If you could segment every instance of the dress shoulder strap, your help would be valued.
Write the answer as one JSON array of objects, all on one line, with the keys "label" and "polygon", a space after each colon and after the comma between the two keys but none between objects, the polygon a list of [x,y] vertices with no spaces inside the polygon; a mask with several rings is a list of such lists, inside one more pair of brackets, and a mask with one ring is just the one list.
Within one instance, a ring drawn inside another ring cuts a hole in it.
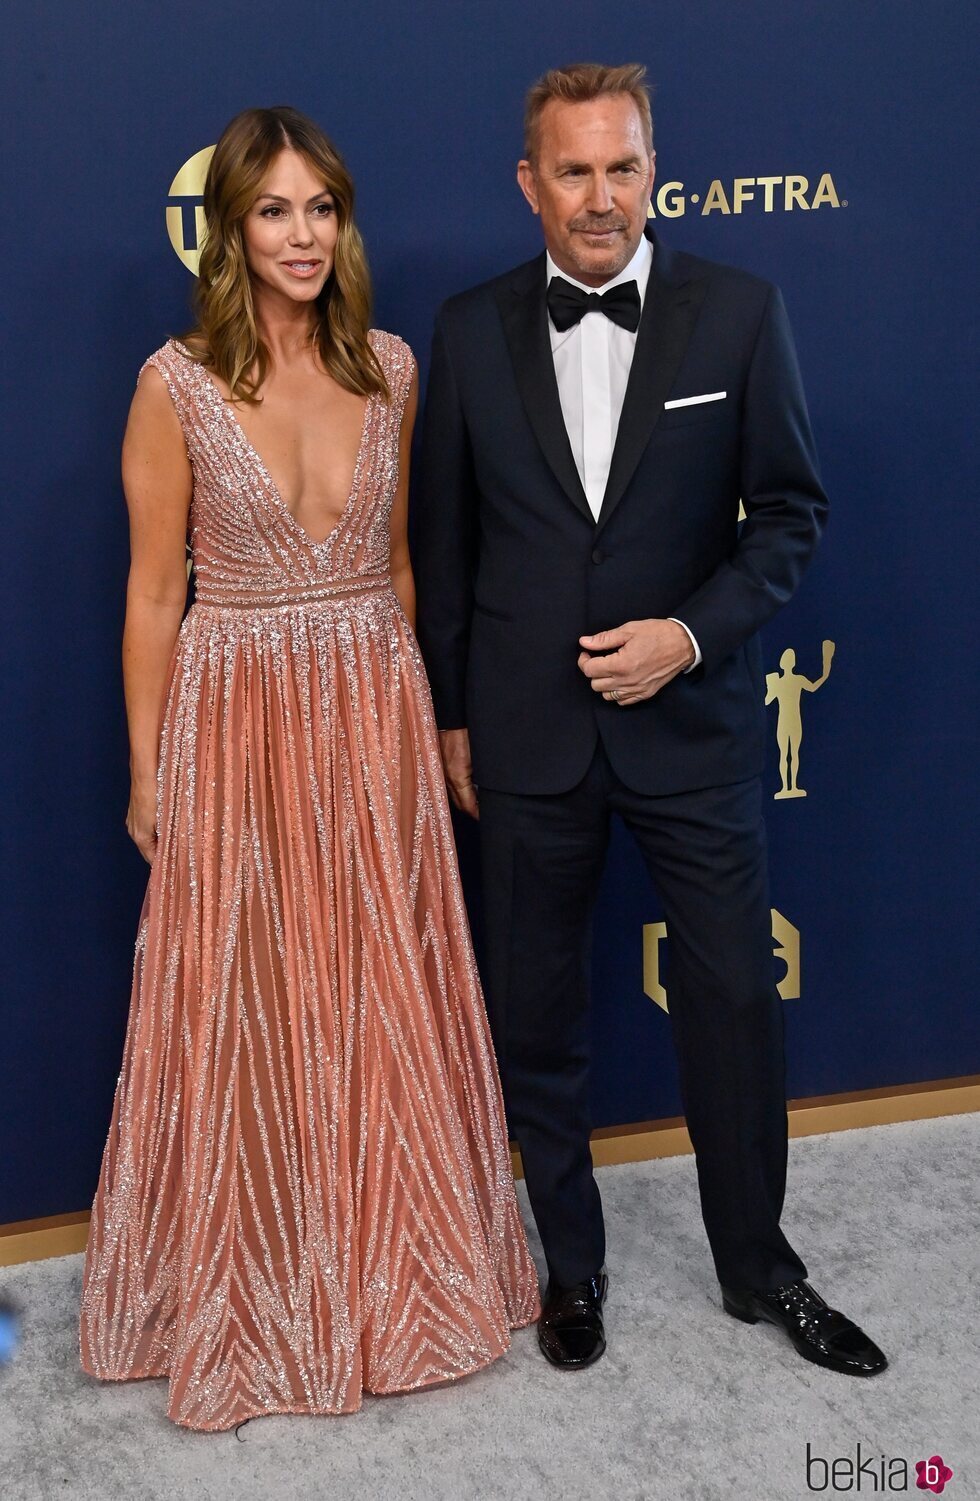
[{"label": "dress shoulder strap", "polygon": [[397,335],[380,330],[371,330],[369,338],[381,364],[391,392],[392,404],[400,420],[409,392],[416,367],[416,361],[410,346]]},{"label": "dress shoulder strap", "polygon": [[198,412],[201,370],[182,344],[178,340],[171,338],[145,360],[138,374],[137,380],[149,365],[157,369],[165,381],[189,448],[191,448],[194,433],[199,425],[195,419]]}]

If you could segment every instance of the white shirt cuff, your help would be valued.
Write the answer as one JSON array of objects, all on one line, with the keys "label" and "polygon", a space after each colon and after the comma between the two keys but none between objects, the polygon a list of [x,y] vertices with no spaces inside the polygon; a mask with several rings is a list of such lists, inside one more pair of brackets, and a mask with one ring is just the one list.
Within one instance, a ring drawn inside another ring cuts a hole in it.
[{"label": "white shirt cuff", "polygon": [[690,640],[695,652],[695,660],[684,671],[685,675],[699,666],[702,660],[702,655],[697,641],[690,629],[683,622],[673,617],[667,617],[671,620],[680,625],[684,629]]}]

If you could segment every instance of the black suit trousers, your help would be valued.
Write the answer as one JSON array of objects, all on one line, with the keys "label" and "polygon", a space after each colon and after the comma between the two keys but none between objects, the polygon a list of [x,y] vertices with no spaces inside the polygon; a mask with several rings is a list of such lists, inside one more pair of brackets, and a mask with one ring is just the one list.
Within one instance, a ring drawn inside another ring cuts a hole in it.
[{"label": "black suit trousers", "polygon": [[565,1286],[594,1274],[606,1258],[603,1216],[590,1153],[589,1046],[591,915],[606,852],[611,814],[619,813],[638,843],[661,899],[669,933],[668,1004],[687,1124],[695,1149],[702,1212],[718,1280],[729,1287],[769,1289],[808,1274],[779,1227],[788,1164],[782,1003],[776,989],[761,778],[659,797],[635,793],[617,777],[600,741],[583,781],[566,793],[535,795],[479,790],[486,938],[485,988],[489,1019],[500,1063],[510,1133],[520,1147],[529,1196],[552,1278]]}]

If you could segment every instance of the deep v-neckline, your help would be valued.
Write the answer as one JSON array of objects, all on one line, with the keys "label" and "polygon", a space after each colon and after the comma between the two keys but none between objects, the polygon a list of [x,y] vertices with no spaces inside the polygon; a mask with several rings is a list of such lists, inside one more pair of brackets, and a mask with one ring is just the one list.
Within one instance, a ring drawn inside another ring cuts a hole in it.
[{"label": "deep v-neckline", "polygon": [[273,496],[281,512],[311,548],[322,549],[333,540],[347,519],[353,505],[359,486],[370,408],[375,393],[369,393],[366,399],[350,488],[345,505],[332,528],[322,539],[315,539],[298,520],[286,504],[278,485],[254,444],[248,436],[229,399],[225,398],[217,382],[206,367],[198,365],[245,446]]}]

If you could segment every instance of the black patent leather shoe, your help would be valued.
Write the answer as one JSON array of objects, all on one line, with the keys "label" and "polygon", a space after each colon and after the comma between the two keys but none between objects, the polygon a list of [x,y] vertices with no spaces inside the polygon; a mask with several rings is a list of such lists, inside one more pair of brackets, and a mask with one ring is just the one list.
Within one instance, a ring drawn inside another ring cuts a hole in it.
[{"label": "black patent leather shoe", "polygon": [[562,1369],[580,1369],[595,1363],[605,1352],[606,1344],[602,1313],[608,1287],[608,1277],[604,1269],[595,1276],[568,1287],[562,1287],[549,1279],[537,1328],[539,1345],[546,1358],[552,1365]]},{"label": "black patent leather shoe", "polygon": [[722,1287],[723,1306],[730,1315],[748,1323],[755,1323],[763,1319],[785,1329],[800,1355],[818,1365],[850,1375],[872,1376],[886,1369],[888,1362],[883,1353],[858,1326],[838,1311],[830,1308],[805,1280],[786,1284],[773,1291],[738,1291]]}]

